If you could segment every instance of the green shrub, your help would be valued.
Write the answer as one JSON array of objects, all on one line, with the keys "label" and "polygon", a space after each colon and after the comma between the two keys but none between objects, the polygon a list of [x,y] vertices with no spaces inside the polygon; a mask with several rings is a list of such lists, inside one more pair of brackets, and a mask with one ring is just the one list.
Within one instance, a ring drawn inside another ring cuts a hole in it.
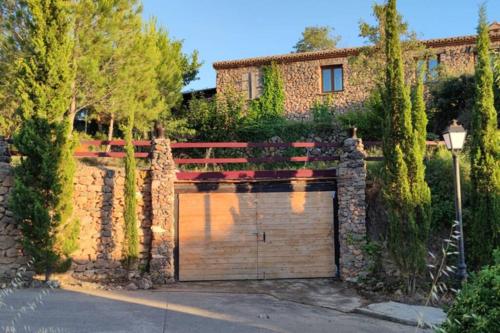
[{"label": "green shrub", "polygon": [[337,116],[337,118],[343,128],[357,127],[358,131],[358,136],[367,141],[378,141],[382,139],[382,127],[384,119],[383,115],[384,113],[381,94],[379,90],[375,90],[369,97],[365,103],[364,108],[357,110],[348,111]]},{"label": "green shrub", "polygon": [[500,250],[495,250],[496,264],[486,267],[476,274],[473,274],[458,295],[453,304],[447,313],[447,320],[438,330],[439,332],[456,333],[481,333],[500,332],[500,257]]},{"label": "green shrub", "polygon": [[[454,183],[454,178],[452,156],[448,150],[443,147],[429,153],[430,154],[426,162],[426,179],[431,189],[432,204],[431,202],[432,216],[431,228],[435,231],[445,230],[449,229],[451,222],[455,220]],[[460,159],[462,194],[463,220],[467,222],[470,218],[470,198],[469,194],[470,184],[469,172],[470,168],[469,160],[465,155]]]},{"label": "green shrub", "polygon": [[334,110],[333,99],[330,94],[328,97],[322,100],[316,100],[313,105],[310,111],[311,111],[313,122],[319,124],[332,124],[335,118],[334,115]]}]

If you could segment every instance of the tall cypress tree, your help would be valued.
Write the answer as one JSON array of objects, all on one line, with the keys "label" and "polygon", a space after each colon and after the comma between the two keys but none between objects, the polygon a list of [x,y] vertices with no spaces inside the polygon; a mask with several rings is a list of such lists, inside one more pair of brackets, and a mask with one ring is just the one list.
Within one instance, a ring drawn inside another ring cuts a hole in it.
[{"label": "tall cypress tree", "polygon": [[426,153],[427,123],[428,123],[425,104],[424,93],[424,80],[426,69],[424,65],[420,70],[413,95],[412,104],[412,122],[411,145],[406,158],[409,172],[413,210],[413,218],[415,219],[416,229],[415,238],[416,238],[414,251],[415,253],[415,268],[417,272],[425,266],[425,257],[427,253],[427,242],[429,230],[431,222],[431,194],[430,189],[425,179],[425,167],[424,160]]},{"label": "tall cypress tree", "polygon": [[125,180],[124,197],[125,201],[124,208],[125,234],[125,250],[124,257],[128,260],[129,264],[133,264],[138,257],[139,251],[139,246],[137,222],[136,207],[136,164],[134,155],[133,136],[132,138],[135,114],[134,110],[130,110],[126,125],[124,129],[125,140],[126,144],[125,149],[126,153],[125,164]]},{"label": "tall cypress tree", "polygon": [[471,254],[473,260],[472,264],[478,267],[492,262],[492,251],[500,245],[500,144],[497,133],[497,112],[494,106],[493,83],[493,76],[490,57],[490,42],[485,8],[483,5],[480,10],[478,30],[477,47],[478,57],[475,76],[476,85],[475,98],[475,105],[472,116],[471,133],[471,175],[472,191],[471,196],[473,211],[468,234],[471,240],[472,249]]},{"label": "tall cypress tree", "polygon": [[22,127],[15,139],[16,146],[24,156],[15,170],[15,184],[11,203],[14,214],[20,223],[25,251],[34,258],[36,267],[40,270],[44,270],[48,278],[56,263],[59,254],[55,247],[56,237],[61,220],[61,199],[65,181],[63,168],[67,157],[67,124],[65,116],[69,103],[70,89],[73,73],[69,60],[72,47],[72,42],[69,33],[72,23],[68,14],[67,2],[60,0],[29,0],[20,3],[19,13],[22,26],[26,29],[22,47],[26,51],[18,65],[16,90],[20,100],[19,113],[23,120]]},{"label": "tall cypress tree", "polygon": [[[405,85],[396,0],[389,0],[387,4],[385,28],[386,75],[384,93],[385,121],[384,125],[383,148],[385,160],[385,183],[384,192],[388,208],[389,228],[388,243],[389,249],[396,263],[407,281],[407,293],[414,293],[417,274],[424,266],[427,232],[429,219],[430,193],[424,179],[423,156],[425,149],[425,110],[417,99],[413,111],[409,88]],[[420,89],[417,89],[417,97]],[[422,146],[422,135],[424,141]]]},{"label": "tall cypress tree", "polygon": [[126,64],[118,74],[118,78],[122,79],[123,88],[118,96],[122,97],[117,106],[122,106],[121,115],[125,120],[122,125],[126,143],[125,178],[125,209],[124,213],[125,227],[125,239],[126,243],[124,256],[132,265],[138,257],[139,251],[138,228],[136,210],[136,164],[134,156],[133,136],[134,130],[139,131],[147,130],[152,121],[157,119],[159,115],[166,107],[159,89],[159,79],[157,68],[160,61],[160,56],[157,44],[157,32],[153,25],[147,25],[143,31],[137,30],[134,35],[130,37],[131,43]]}]

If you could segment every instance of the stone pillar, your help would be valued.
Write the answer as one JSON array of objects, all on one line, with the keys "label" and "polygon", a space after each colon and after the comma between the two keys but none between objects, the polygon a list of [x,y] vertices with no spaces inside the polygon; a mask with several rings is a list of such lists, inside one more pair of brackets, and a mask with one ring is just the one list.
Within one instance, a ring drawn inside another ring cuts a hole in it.
[{"label": "stone pillar", "polygon": [[355,282],[363,271],[365,266],[365,261],[363,255],[363,246],[366,242],[366,226],[365,222],[366,212],[365,190],[366,188],[366,167],[365,160],[366,154],[363,147],[362,140],[356,137],[356,131],[354,129],[351,137],[345,140],[343,146],[343,150],[338,168],[338,200],[339,208],[338,212],[339,224],[340,258],[340,277],[344,280]]},{"label": "stone pillar", "polygon": [[163,284],[174,278],[174,250],[175,244],[174,215],[175,195],[174,197],[175,166],[171,152],[170,141],[164,138],[153,139],[151,167],[151,180],[152,232],[150,271],[153,282],[157,284]]}]

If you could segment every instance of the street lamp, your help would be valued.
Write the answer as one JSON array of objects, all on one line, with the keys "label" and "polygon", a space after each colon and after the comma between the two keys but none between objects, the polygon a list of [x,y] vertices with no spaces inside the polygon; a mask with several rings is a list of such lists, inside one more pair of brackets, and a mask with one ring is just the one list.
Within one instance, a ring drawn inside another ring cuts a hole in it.
[{"label": "street lamp", "polygon": [[460,235],[459,242],[459,253],[458,276],[461,281],[465,281],[467,278],[465,259],[463,230],[462,215],[461,190],[459,164],[459,153],[463,148],[466,135],[466,130],[454,120],[444,132],[443,136],[446,146],[451,152],[453,157],[455,196],[456,219],[458,222]]}]

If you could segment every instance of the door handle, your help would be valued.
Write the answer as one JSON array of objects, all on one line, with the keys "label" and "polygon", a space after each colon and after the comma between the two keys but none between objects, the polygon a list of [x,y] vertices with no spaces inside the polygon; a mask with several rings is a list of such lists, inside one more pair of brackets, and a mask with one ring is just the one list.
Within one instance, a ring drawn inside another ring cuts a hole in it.
[{"label": "door handle", "polygon": [[256,233],[252,233],[257,237],[257,241],[261,241],[266,242],[266,233],[264,232],[262,233],[262,237],[261,239],[261,234],[258,232],[254,232]]}]

